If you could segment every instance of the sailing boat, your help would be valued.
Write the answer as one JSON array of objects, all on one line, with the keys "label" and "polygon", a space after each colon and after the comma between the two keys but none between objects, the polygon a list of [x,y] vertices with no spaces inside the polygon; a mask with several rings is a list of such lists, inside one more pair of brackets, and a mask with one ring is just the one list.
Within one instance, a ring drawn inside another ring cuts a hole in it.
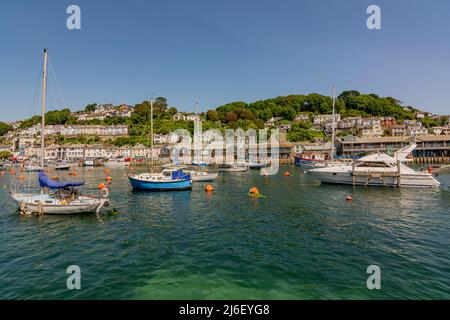
[{"label": "sailing boat", "polygon": [[[131,185],[134,190],[153,191],[164,191],[187,190],[192,189],[192,182],[191,175],[185,173],[181,168],[173,168],[163,169],[162,172],[156,173],[149,172],[145,173],[128,175],[129,180]],[[153,100],[150,101],[151,107],[150,113],[151,125],[151,167],[153,167]]]},{"label": "sailing boat", "polygon": [[343,161],[335,161],[335,148],[336,140],[335,136],[336,126],[336,117],[335,113],[336,101],[336,89],[334,85],[333,88],[332,113],[332,128],[331,149],[330,160],[326,160],[324,152],[319,152],[311,154],[307,156],[301,155],[295,157],[295,165],[300,166],[306,168],[317,168],[326,166],[330,164],[337,165],[343,165],[347,163]]},{"label": "sailing boat", "polygon": [[47,69],[48,51],[44,48],[44,61],[42,85],[42,112],[41,135],[41,148],[40,168],[38,176],[40,191],[32,190],[33,186],[25,186],[25,191],[22,185],[14,186],[10,186],[11,197],[18,205],[21,212],[28,214],[64,214],[91,213],[98,213],[101,208],[109,204],[107,189],[103,189],[103,195],[98,196],[92,195],[83,195],[75,188],[84,185],[84,182],[68,182],[62,183],[51,180],[45,173],[43,169],[45,166],[44,158],[45,152],[45,117],[46,95]]}]

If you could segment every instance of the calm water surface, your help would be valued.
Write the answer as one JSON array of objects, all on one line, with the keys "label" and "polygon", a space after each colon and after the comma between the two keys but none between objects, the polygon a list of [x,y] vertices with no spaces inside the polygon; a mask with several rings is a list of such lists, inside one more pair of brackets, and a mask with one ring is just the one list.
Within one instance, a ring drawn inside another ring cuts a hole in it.
[{"label": "calm water surface", "polygon": [[[106,214],[97,219],[96,215],[27,217],[21,217],[8,200],[8,186],[12,177],[0,176],[0,202],[2,206],[0,218],[0,299],[322,299],[450,299],[450,175],[439,176],[442,186],[440,190],[394,189],[323,185],[295,167],[284,167],[276,177],[261,177],[258,172],[221,174],[212,194],[205,193],[201,183],[195,185],[192,191],[161,193],[132,192],[124,171],[112,170],[109,174],[113,179],[109,194],[118,212]],[[382,289],[371,291],[366,288],[366,268],[373,264],[380,265],[382,274]],[[82,274],[82,289],[70,291],[66,287],[66,267],[74,264],[80,266]],[[96,185],[106,177],[101,168],[79,170],[79,176]],[[265,197],[255,199],[246,195],[251,186],[257,186]],[[353,195],[353,202],[346,202],[346,195]],[[292,172],[290,177],[283,177],[284,170]]]}]

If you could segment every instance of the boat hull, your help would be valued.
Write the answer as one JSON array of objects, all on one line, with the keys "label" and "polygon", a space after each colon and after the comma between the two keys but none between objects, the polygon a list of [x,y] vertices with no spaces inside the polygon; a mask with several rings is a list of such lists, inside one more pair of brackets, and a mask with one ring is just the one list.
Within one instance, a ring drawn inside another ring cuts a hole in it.
[{"label": "boat hull", "polygon": [[[106,202],[97,201],[84,204],[69,205],[55,204],[42,204],[42,213],[48,215],[69,215],[76,214],[95,213],[99,210],[100,206],[103,206]],[[18,204],[20,209],[20,203],[22,202],[24,206],[24,211],[30,213],[39,213],[41,209],[40,208],[39,204],[25,201],[21,200],[20,196],[16,197],[12,196],[13,200]]]},{"label": "boat hull", "polygon": [[215,180],[218,176],[218,173],[209,173],[205,175],[201,175],[191,174],[192,180],[196,182],[211,182]]},{"label": "boat hull", "polygon": [[255,170],[267,167],[267,165],[265,164],[248,164],[248,168],[254,170]]},{"label": "boat hull", "polygon": [[134,177],[129,177],[130,184],[134,190],[153,191],[173,191],[188,190],[192,189],[192,184],[191,180],[187,180],[165,181],[145,181],[140,179],[132,178]]},{"label": "boat hull", "polygon": [[312,167],[319,165],[325,161],[321,160],[309,159],[299,157],[295,157],[295,165],[301,167],[307,168]]},{"label": "boat hull", "polygon": [[57,166],[53,169],[62,171],[65,170],[69,170],[71,166],[69,165],[60,165],[62,166]]},{"label": "boat hull", "polygon": [[351,172],[341,172],[337,173],[323,172],[317,172],[311,169],[308,173],[323,183],[332,184],[339,184],[363,186],[395,187],[400,186],[400,187],[421,188],[435,188],[439,187],[439,182],[430,175],[402,174],[400,178],[400,183],[397,176],[387,176],[381,177],[377,175],[367,176],[361,176],[355,175],[354,180]]}]

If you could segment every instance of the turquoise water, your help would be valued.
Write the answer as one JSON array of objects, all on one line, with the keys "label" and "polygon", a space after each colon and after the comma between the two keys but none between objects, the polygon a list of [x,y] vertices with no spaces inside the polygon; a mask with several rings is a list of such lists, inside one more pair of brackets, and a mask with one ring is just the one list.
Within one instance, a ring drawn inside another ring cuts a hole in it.
[{"label": "turquoise water", "polygon": [[[193,190],[167,193],[133,193],[122,170],[112,170],[109,174],[114,179],[109,191],[117,212],[98,217],[94,215],[70,216],[21,217],[14,207],[8,205],[8,189],[0,189],[0,202],[3,206],[0,217],[0,299],[367,299],[450,299],[450,176],[439,176],[443,188],[438,190],[394,189],[322,185],[296,167],[284,167],[276,177],[261,177],[257,172],[221,174],[212,194],[204,193],[202,184],[196,184]],[[81,290],[67,290],[65,269],[70,265],[78,265],[81,269]],[[381,268],[381,290],[368,290],[366,268],[373,263]],[[80,177],[96,185],[106,177],[101,168],[90,170],[79,169]],[[257,186],[265,197],[255,199],[246,195],[251,186]],[[0,177],[0,186],[8,185],[11,178],[7,175]],[[283,177],[284,170],[292,172],[290,177]],[[348,194],[353,196],[353,202],[345,201]]]}]

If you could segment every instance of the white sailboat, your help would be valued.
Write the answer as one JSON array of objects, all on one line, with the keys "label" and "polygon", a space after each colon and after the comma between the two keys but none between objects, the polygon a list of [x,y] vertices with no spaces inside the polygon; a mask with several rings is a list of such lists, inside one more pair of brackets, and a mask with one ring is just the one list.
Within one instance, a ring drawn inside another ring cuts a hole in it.
[{"label": "white sailboat", "polygon": [[[39,180],[40,190],[36,190],[33,185],[10,185],[11,198],[17,203],[21,213],[28,214],[61,214],[94,213],[98,213],[101,208],[109,204],[108,195],[108,191],[106,188],[102,189],[103,195],[93,195],[81,194],[77,187],[84,185],[84,182],[70,182],[62,183],[51,180],[41,169],[38,176]],[[44,157],[45,153],[45,117],[46,95],[47,67],[48,51],[44,48],[44,61],[42,85],[42,112],[41,135],[41,156],[39,169],[45,167]]]},{"label": "white sailboat", "polygon": [[401,187],[432,188],[438,188],[440,184],[429,172],[418,172],[406,166],[404,162],[410,160],[406,157],[417,147],[414,143],[413,145],[405,147],[397,151],[394,157],[382,153],[372,154],[356,160],[351,164],[342,165],[328,164],[324,167],[309,170],[308,173],[319,180],[324,183],[370,186]]}]

